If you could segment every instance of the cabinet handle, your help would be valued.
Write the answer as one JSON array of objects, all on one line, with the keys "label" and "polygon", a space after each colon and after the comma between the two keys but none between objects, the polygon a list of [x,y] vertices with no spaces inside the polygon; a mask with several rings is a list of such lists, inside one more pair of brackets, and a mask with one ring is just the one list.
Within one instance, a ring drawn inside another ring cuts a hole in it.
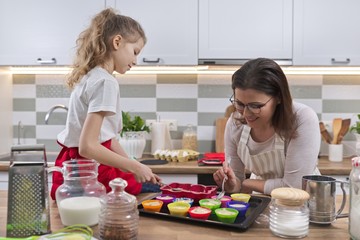
[{"label": "cabinet handle", "polygon": [[42,64],[56,64],[56,58],[52,58],[49,60],[42,60],[42,58],[38,58],[37,61],[37,63]]},{"label": "cabinet handle", "polygon": [[333,64],[349,64],[350,62],[350,58],[345,58],[347,59],[343,61],[339,60],[334,59],[336,58],[331,58],[332,65]]},{"label": "cabinet handle", "polygon": [[159,63],[160,62],[160,58],[156,58],[155,60],[147,59],[148,58],[143,58],[143,62],[150,63]]}]

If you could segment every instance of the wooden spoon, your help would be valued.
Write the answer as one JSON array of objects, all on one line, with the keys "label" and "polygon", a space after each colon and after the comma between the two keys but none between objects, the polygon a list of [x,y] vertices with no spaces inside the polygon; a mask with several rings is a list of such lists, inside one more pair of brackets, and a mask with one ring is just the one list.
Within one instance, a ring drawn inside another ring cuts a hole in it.
[{"label": "wooden spoon", "polygon": [[333,137],[332,144],[337,144],[338,136],[341,129],[342,123],[342,119],[340,118],[335,118],[333,121]]},{"label": "wooden spoon", "polygon": [[329,144],[331,143],[332,139],[329,133],[326,128],[324,123],[323,122],[319,122],[320,130],[322,136],[325,142]]},{"label": "wooden spoon", "polygon": [[344,119],[342,120],[342,124],[337,140],[337,144],[340,144],[341,143],[344,136],[345,136],[349,129],[351,121],[351,119]]}]

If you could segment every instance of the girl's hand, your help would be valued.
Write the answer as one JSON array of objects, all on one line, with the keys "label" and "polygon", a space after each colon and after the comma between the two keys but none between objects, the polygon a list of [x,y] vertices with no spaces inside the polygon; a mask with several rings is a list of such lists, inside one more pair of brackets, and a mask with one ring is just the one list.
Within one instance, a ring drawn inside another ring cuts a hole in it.
[{"label": "girl's hand", "polygon": [[150,182],[155,184],[159,182],[161,182],[161,178],[152,172],[152,170],[147,166],[143,164],[139,163],[137,167],[136,171],[133,172],[134,175],[136,180],[139,182]]},{"label": "girl's hand", "polygon": [[240,190],[240,186],[237,186],[239,181],[232,169],[228,164],[229,163],[225,162],[223,163],[223,167],[216,171],[213,175],[214,180],[219,187],[221,187],[222,182],[226,175],[227,179],[228,178],[225,182],[225,186],[224,187],[226,192],[235,192],[237,189],[238,187]]}]

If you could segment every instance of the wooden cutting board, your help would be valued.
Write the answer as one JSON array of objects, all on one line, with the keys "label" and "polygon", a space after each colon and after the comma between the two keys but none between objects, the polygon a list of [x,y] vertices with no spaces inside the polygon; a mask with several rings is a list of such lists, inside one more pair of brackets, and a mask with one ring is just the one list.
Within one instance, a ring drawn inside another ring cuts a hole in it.
[{"label": "wooden cutting board", "polygon": [[224,152],[224,135],[225,127],[228,119],[227,117],[224,117],[216,119],[216,124],[215,122],[216,127],[216,131],[215,150],[217,153]]}]

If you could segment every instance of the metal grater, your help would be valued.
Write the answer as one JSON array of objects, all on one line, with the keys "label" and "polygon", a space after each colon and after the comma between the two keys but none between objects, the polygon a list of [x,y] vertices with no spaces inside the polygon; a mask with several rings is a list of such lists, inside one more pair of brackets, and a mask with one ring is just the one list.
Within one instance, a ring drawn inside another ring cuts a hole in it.
[{"label": "metal grater", "polygon": [[[49,203],[47,166],[46,153],[44,144],[40,144],[36,145],[23,145],[13,146],[11,149],[11,156],[9,174],[8,196],[7,231],[7,237],[26,237],[50,233],[50,210]],[[43,151],[43,159],[35,160],[32,156],[37,156],[39,155],[23,154],[28,151]],[[16,155],[17,151],[24,156],[29,156],[30,161],[16,161]]]}]

